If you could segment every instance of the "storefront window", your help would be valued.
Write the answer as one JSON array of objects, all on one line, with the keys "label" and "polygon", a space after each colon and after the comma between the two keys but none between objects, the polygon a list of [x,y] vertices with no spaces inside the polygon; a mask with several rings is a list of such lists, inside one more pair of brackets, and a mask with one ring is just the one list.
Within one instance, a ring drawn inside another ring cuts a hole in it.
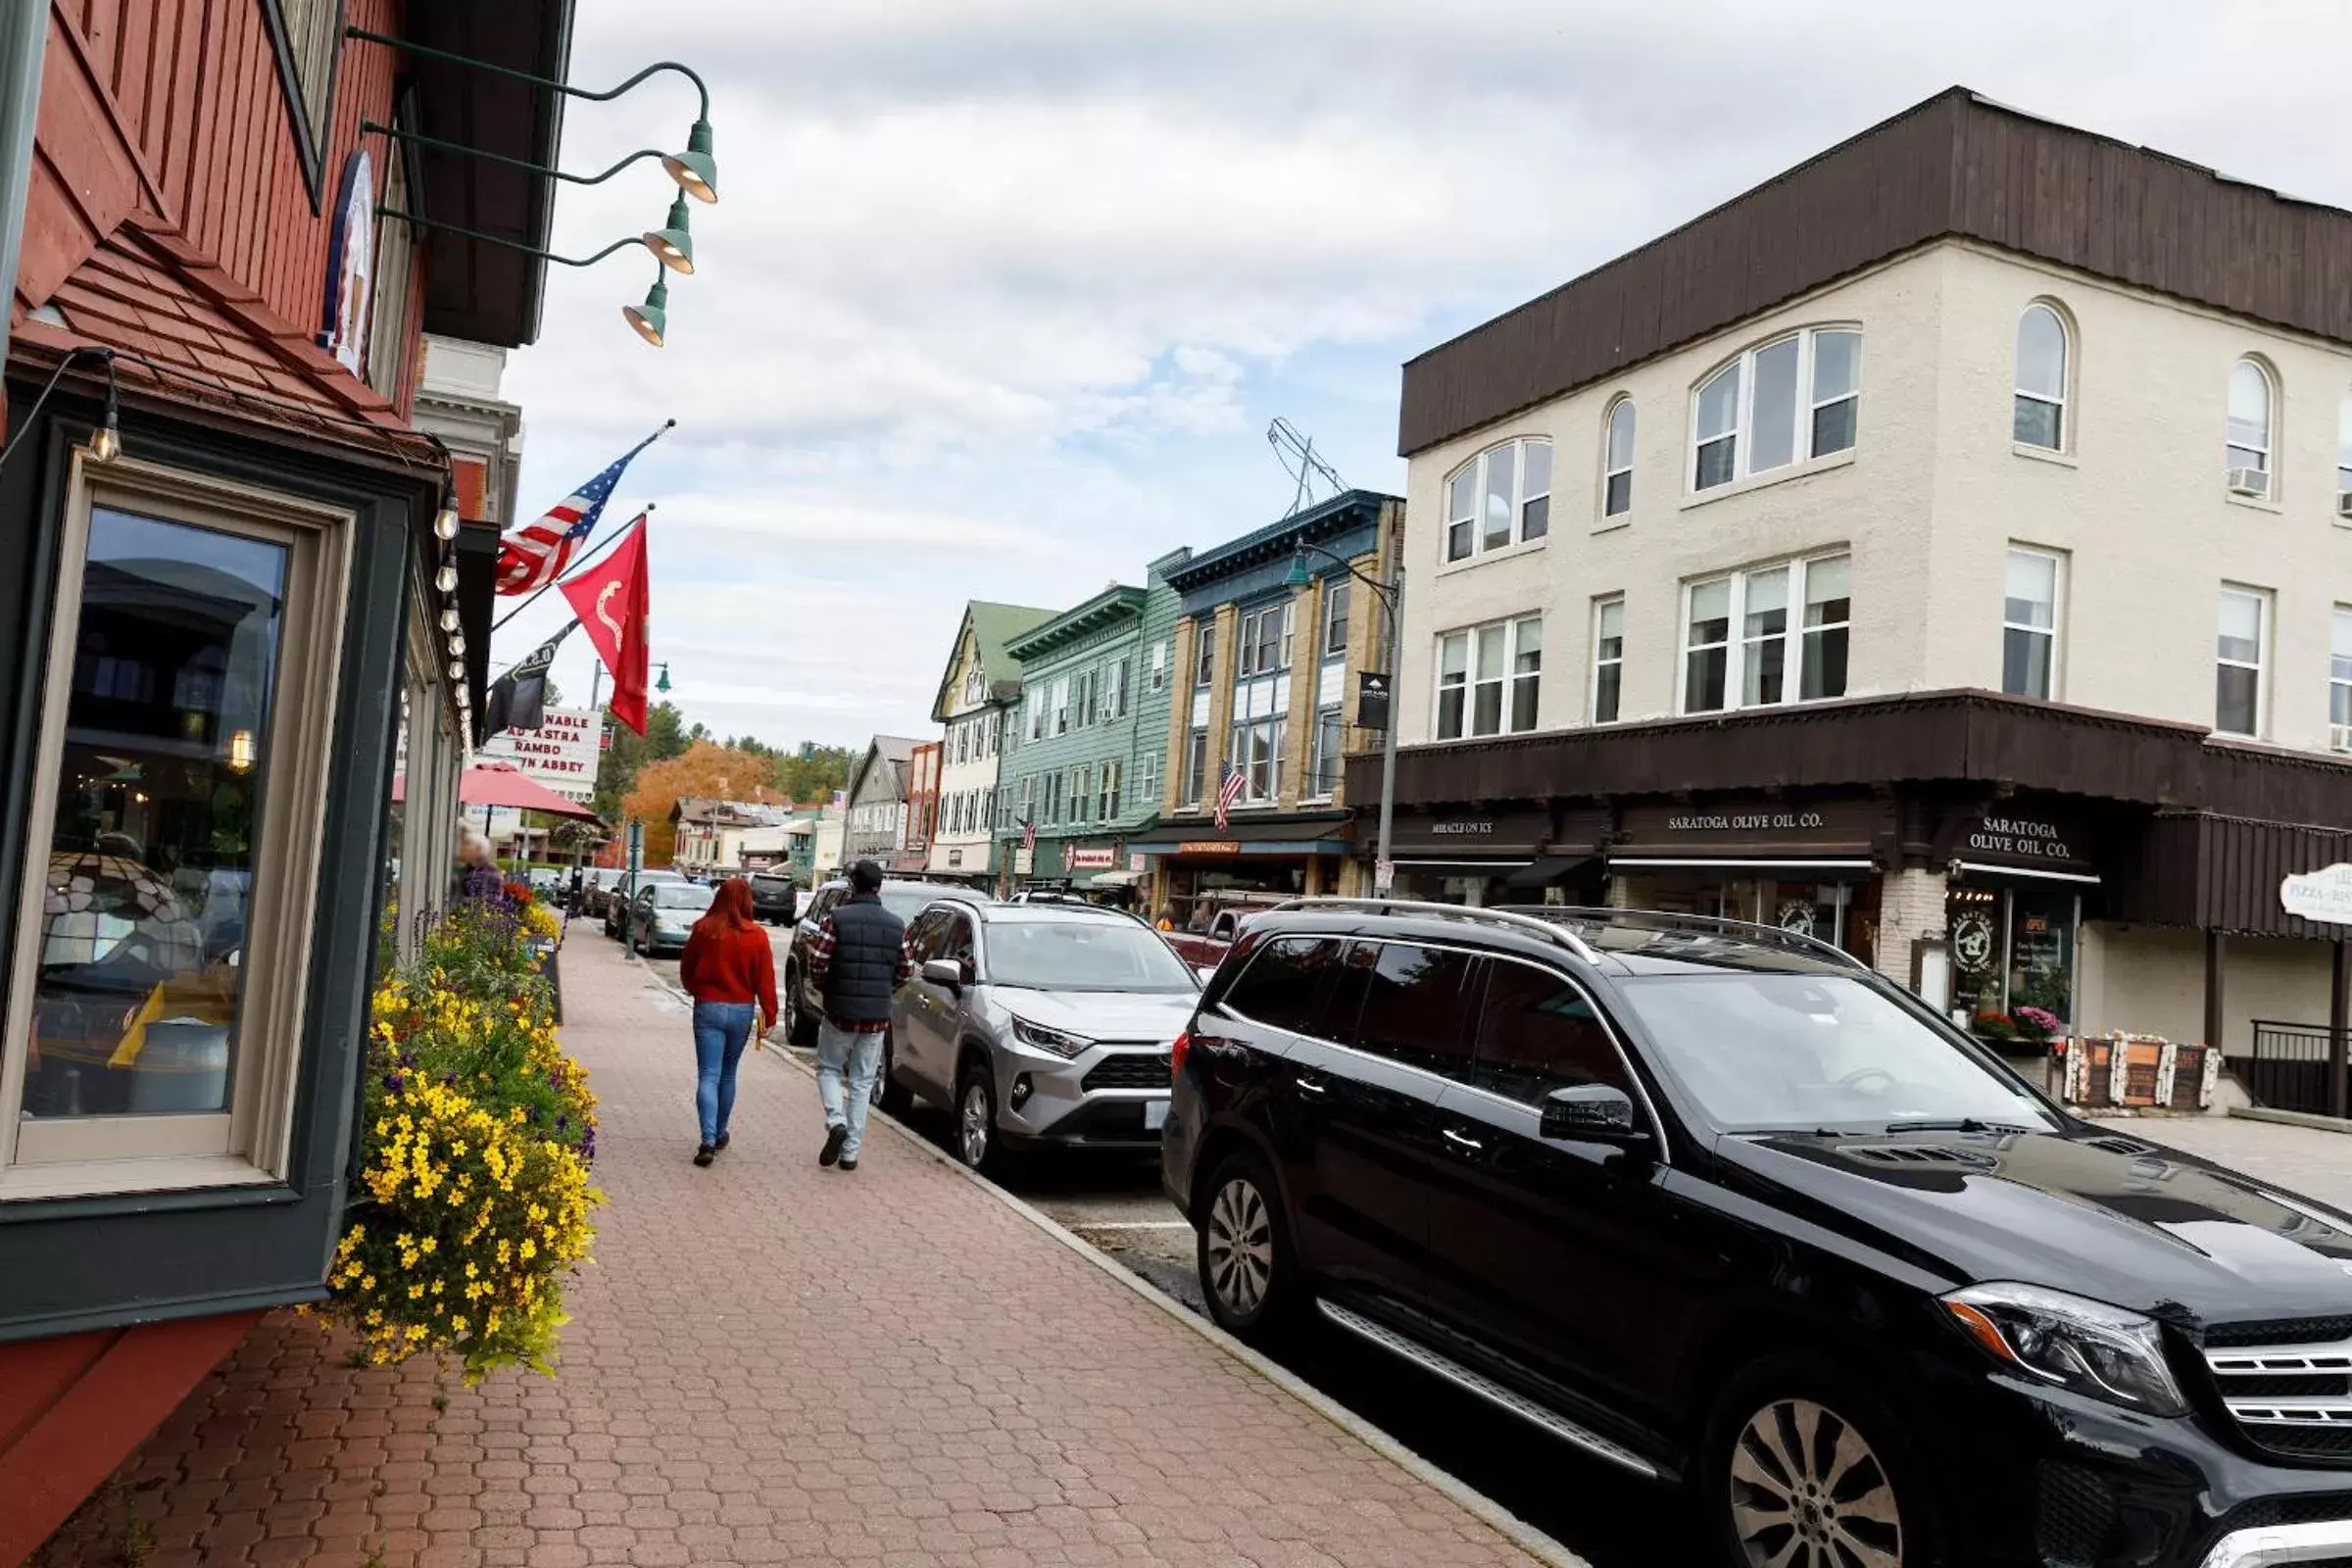
[{"label": "storefront window", "polygon": [[1765,877],[1725,877],[1715,871],[1656,873],[1629,878],[1629,907],[1691,914],[1775,926],[1812,938],[1841,950],[1866,964],[1875,963],[1879,906],[1876,881],[1831,882],[1798,881]]},{"label": "storefront window", "polygon": [[227,1109],[240,1012],[239,956],[256,858],[254,827],[270,761],[270,728],[289,550],[283,545],[101,509],[91,521],[42,906],[22,1113],[29,1119]]},{"label": "storefront window", "polygon": [[[300,1021],[302,949],[318,851],[314,813],[323,793],[324,738],[336,660],[310,640],[329,618],[341,572],[319,559],[320,522],[288,505],[289,526],[163,497],[153,507],[77,502],[59,583],[60,617],[49,652],[29,850],[0,1081],[0,1181],[11,1195],[243,1179],[236,1171],[171,1163],[241,1155],[267,1168],[282,1155],[280,1121]],[[121,1177],[94,1174],[93,1160],[128,1159]]]},{"label": "storefront window", "polygon": [[1954,882],[1947,895],[1952,970],[1951,1011],[1954,1021],[1991,1039],[2019,1039],[2032,1043],[2072,1031],[2079,901],[2072,889],[2026,882],[2007,884],[1984,877]]}]

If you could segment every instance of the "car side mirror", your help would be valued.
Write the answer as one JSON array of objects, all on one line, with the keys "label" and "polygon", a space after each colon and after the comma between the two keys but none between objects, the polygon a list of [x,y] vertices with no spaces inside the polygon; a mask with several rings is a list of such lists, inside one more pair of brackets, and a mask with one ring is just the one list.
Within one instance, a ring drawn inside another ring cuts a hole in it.
[{"label": "car side mirror", "polygon": [[924,961],[920,971],[922,980],[959,994],[965,982],[962,966],[957,960],[935,958]]},{"label": "car side mirror", "polygon": [[1542,1104],[1539,1134],[1546,1139],[1602,1143],[1628,1148],[1647,1146],[1651,1134],[1638,1126],[1632,1100],[1625,1092],[1610,1085],[1588,1084],[1563,1087],[1546,1094]]}]

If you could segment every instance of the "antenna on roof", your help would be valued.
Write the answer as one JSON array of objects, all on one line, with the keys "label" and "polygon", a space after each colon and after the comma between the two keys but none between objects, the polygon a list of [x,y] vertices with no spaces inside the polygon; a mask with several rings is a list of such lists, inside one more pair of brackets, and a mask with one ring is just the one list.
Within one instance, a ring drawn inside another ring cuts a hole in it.
[{"label": "antenna on roof", "polygon": [[1318,482],[1328,485],[1335,496],[1348,489],[1340,474],[1314,450],[1312,442],[1285,417],[1276,416],[1267,427],[1266,438],[1286,470],[1295,480],[1294,502],[1286,515],[1294,515],[1314,502]]}]

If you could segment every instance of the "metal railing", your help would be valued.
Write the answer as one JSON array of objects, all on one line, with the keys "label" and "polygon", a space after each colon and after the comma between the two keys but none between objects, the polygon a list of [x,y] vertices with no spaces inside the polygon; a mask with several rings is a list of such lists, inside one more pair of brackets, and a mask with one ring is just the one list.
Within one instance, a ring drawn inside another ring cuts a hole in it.
[{"label": "metal railing", "polygon": [[2241,1058],[2239,1065],[2245,1088],[2258,1104],[2272,1108],[2319,1114],[2334,1114],[2331,1070],[2331,1031],[2325,1025],[2259,1019],[2253,1021],[2253,1052],[2250,1058]]}]

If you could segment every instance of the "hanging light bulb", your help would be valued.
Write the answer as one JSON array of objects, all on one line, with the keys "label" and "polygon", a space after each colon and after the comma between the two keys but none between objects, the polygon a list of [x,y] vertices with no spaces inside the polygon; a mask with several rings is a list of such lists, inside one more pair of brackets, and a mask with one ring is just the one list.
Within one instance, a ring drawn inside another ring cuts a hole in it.
[{"label": "hanging light bulb", "polygon": [[463,683],[466,673],[465,662],[460,659],[453,659],[448,667],[448,673],[450,680],[454,683]]},{"label": "hanging light bulb", "polygon": [[462,633],[451,633],[448,639],[448,651],[453,658],[462,658],[466,651],[466,642]]},{"label": "hanging light bulb", "polygon": [[440,628],[448,632],[459,631],[461,624],[461,615],[459,610],[453,605],[444,609],[439,618]]},{"label": "hanging light bulb", "polygon": [[437,571],[435,581],[436,590],[445,595],[454,593],[458,585],[458,573],[454,564],[444,564]]},{"label": "hanging light bulb", "polygon": [[445,485],[442,503],[434,520],[434,530],[437,537],[444,541],[454,540],[459,530],[460,522],[454,484]]}]

